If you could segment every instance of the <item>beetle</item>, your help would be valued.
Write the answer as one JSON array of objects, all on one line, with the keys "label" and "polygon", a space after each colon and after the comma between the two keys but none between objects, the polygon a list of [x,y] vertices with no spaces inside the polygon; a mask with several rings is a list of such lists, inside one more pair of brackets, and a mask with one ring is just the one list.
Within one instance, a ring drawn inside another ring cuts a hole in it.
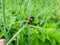
[{"label": "beetle", "polygon": [[28,24],[31,24],[34,20],[34,16],[31,16],[28,20]]}]

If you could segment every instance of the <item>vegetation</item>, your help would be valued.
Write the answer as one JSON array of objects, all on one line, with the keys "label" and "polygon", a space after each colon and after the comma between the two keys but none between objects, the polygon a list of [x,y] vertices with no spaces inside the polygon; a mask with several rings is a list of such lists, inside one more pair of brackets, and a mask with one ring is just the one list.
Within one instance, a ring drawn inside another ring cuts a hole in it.
[{"label": "vegetation", "polygon": [[[60,0],[7,0],[3,1],[5,0],[1,0],[0,3],[0,39],[5,38],[7,40],[7,44],[5,45],[30,45],[28,44],[33,45],[60,45]],[[34,17],[34,21],[33,19],[32,23],[28,24],[28,20],[30,16],[31,17],[32,15]],[[4,5],[3,2],[4,1]]]}]

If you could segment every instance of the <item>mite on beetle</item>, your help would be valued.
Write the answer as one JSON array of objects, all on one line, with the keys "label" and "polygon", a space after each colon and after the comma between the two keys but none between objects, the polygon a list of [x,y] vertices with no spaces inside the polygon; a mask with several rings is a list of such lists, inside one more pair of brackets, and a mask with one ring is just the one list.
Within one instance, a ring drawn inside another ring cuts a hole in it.
[{"label": "mite on beetle", "polygon": [[34,16],[31,16],[28,20],[28,24],[31,24],[34,20]]}]

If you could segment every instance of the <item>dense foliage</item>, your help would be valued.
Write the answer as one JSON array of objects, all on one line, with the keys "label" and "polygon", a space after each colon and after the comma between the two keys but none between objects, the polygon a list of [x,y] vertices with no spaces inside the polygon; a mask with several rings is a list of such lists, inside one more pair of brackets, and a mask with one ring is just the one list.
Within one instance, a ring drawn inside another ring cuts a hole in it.
[{"label": "dense foliage", "polygon": [[[28,45],[28,30],[30,30],[30,45],[60,45],[60,2],[59,2],[60,0],[30,0],[30,2],[28,0],[5,0],[4,5],[5,6],[5,21],[6,21],[5,24],[6,25],[6,33],[4,33],[4,28],[3,28],[5,26],[3,25],[3,16],[2,16],[2,0],[0,1],[0,38],[6,38],[6,40],[10,41],[11,38],[24,26],[26,27],[12,41],[11,43],[12,43],[12,45]],[[32,21],[32,23],[30,25],[26,24],[27,23],[27,21],[29,19],[30,16],[34,16],[34,21]],[[7,37],[5,35],[7,35],[8,34],[8,36]],[[25,26],[25,24],[27,25]],[[31,28],[29,29],[29,27]],[[7,38],[9,38],[9,40]],[[30,4],[29,3],[30,3]],[[8,42],[7,43],[8,43]]]}]

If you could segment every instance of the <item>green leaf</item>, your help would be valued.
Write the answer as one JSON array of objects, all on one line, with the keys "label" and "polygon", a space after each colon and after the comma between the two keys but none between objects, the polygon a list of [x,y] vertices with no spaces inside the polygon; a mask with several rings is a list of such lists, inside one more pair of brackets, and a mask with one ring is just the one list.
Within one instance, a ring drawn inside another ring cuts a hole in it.
[{"label": "green leaf", "polygon": [[38,39],[39,39],[43,42],[45,42],[45,38],[46,39],[45,35],[41,34],[42,35],[37,34]]},{"label": "green leaf", "polygon": [[18,30],[20,28],[20,24],[18,23],[12,25],[12,29]]},{"label": "green leaf", "polygon": [[31,28],[30,33],[31,35],[37,33],[38,33],[37,29]]},{"label": "green leaf", "polygon": [[56,43],[55,39],[52,38],[51,41],[51,45],[56,45]]},{"label": "green leaf", "polygon": [[53,35],[55,40],[60,44],[60,31],[56,31]]},{"label": "green leaf", "polygon": [[56,23],[51,23],[53,24],[46,23],[46,27],[49,28],[57,28],[57,27]]}]

